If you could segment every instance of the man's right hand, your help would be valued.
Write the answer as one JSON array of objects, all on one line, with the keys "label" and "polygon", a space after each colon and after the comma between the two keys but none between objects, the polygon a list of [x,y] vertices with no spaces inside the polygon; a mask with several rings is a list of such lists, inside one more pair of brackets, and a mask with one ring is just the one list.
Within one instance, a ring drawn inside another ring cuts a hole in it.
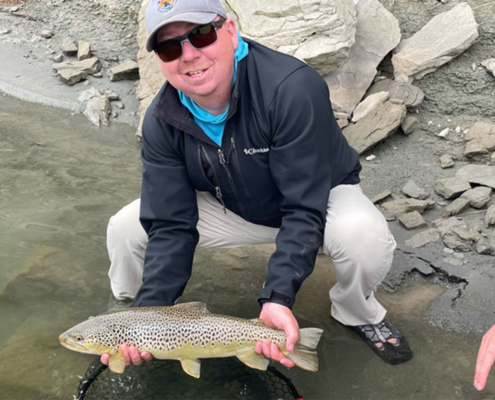
[{"label": "man's right hand", "polygon": [[[125,344],[121,344],[120,347],[124,354],[125,358],[125,365],[128,366],[132,363],[134,365],[140,365],[143,361],[148,361],[152,360],[152,356],[149,352],[145,351],[139,353],[138,349],[134,346],[129,346]],[[109,362],[109,354],[105,353],[100,357],[100,361],[107,366]]]},{"label": "man's right hand", "polygon": [[489,372],[491,368],[495,361],[495,325],[484,335],[478,354],[474,384],[477,390],[482,390],[485,386]]}]

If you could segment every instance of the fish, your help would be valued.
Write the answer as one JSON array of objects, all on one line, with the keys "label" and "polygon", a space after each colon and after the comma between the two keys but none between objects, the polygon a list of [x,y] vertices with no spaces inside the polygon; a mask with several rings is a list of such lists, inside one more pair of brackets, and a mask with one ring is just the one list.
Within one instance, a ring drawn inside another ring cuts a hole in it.
[{"label": "fish", "polygon": [[96,355],[109,354],[109,367],[112,372],[123,373],[125,369],[125,357],[119,345],[124,343],[130,346],[136,346],[140,352],[147,351],[157,359],[179,360],[184,372],[196,378],[200,377],[201,358],[237,357],[240,361],[249,367],[260,370],[266,370],[270,362],[268,358],[255,352],[255,344],[259,341],[267,340],[276,344],[282,353],[302,369],[314,372],[318,371],[318,359],[316,348],[324,330],[317,328],[304,328],[299,330],[299,338],[292,352],[288,351],[285,346],[286,336],[284,331],[269,327],[259,319],[247,319],[212,313],[207,308],[206,304],[201,302],[191,302],[164,307],[131,307],[124,309],[112,310],[89,319],[78,324],[59,336],[60,343],[69,350]]}]

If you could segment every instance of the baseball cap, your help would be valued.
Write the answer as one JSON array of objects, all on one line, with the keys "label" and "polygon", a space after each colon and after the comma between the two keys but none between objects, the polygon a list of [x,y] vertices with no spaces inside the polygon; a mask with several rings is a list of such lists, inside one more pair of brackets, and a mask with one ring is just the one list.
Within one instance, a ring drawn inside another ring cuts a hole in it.
[{"label": "baseball cap", "polygon": [[187,22],[197,24],[207,24],[211,22],[219,15],[226,19],[228,18],[225,10],[219,0],[150,0],[145,13],[145,19],[147,28],[149,35],[146,44],[147,51],[152,51],[157,32],[164,26],[174,22]]}]

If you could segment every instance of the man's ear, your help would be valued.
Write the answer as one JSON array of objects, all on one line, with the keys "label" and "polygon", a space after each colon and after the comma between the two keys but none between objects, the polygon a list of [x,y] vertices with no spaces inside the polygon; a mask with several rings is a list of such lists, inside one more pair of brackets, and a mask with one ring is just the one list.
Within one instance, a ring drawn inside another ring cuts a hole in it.
[{"label": "man's ear", "polygon": [[239,42],[238,44],[237,30],[235,22],[232,18],[228,18],[225,23],[225,28],[226,26],[227,31],[231,37],[234,47],[234,49],[237,49]]}]

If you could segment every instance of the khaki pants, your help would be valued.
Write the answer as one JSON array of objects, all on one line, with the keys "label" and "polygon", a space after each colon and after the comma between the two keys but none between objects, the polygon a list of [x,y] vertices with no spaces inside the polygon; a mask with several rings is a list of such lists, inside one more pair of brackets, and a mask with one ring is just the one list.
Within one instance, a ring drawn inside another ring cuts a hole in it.
[{"label": "khaki pants", "polygon": [[[330,256],[335,268],[337,283],[330,291],[332,306],[331,313],[334,318],[346,325],[377,324],[384,319],[386,311],[375,298],[373,292],[385,277],[392,264],[393,252],[396,245],[384,217],[362,192],[359,185],[340,185],[331,190],[328,203],[323,246],[324,253]],[[107,245],[111,263],[109,275],[114,296],[118,299],[134,298],[141,284],[144,260],[148,238],[139,221],[140,200],[138,199],[126,206],[110,219],[107,232]],[[279,229],[249,223],[230,211],[225,214],[222,206],[208,193],[198,192],[199,225],[199,247],[235,247],[259,244],[274,243]]]}]

